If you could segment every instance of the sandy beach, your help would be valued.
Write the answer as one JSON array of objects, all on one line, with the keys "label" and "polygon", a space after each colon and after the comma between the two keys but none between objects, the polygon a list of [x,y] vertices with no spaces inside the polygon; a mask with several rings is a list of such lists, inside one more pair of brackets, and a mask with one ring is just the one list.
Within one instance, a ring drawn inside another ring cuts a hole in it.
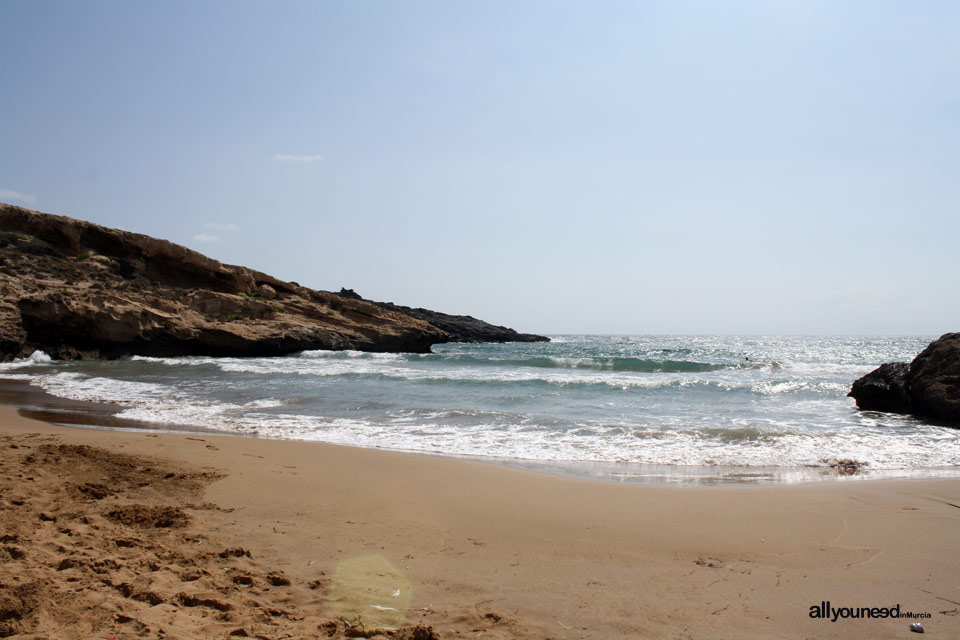
[{"label": "sandy beach", "polygon": [[[14,406],[0,406],[0,519],[2,523],[0,635],[27,638],[393,637],[398,638],[900,638],[910,635],[910,622],[922,622],[929,637],[952,638],[960,636],[960,480],[851,481],[795,486],[734,486],[695,488],[625,485],[559,477],[479,462],[305,443],[202,434],[190,435],[68,428],[22,417]],[[834,607],[900,607],[900,612],[930,613],[927,619],[812,619],[809,612],[824,600]]]},{"label": "sandy beach", "polygon": [[960,2],[561,1],[473,2],[0,0],[0,142],[0,640],[775,640],[960,638],[960,151],[960,37]]}]

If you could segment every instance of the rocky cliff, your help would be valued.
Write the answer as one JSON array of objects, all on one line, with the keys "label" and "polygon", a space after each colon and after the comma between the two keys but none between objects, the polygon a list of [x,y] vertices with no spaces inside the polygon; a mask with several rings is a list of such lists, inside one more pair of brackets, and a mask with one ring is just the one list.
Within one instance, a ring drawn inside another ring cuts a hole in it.
[{"label": "rocky cliff", "polygon": [[849,396],[854,397],[859,408],[863,410],[873,410],[916,415],[950,426],[960,427],[960,333],[948,333],[933,342],[910,363],[887,363],[853,383]]},{"label": "rocky cliff", "polygon": [[[544,336],[520,333],[510,328],[493,325],[470,316],[452,315],[420,308],[414,308],[398,305],[391,302],[381,302],[367,301],[384,309],[404,314],[424,321],[446,332],[451,342],[484,343],[529,342],[550,342],[549,338]],[[345,298],[357,300],[365,300],[352,289],[341,289],[338,295]]]},{"label": "rocky cliff", "polygon": [[244,267],[223,264],[189,249],[167,241],[0,203],[0,360],[26,355],[38,348],[59,359],[112,358],[130,354],[161,356],[196,355],[229,356],[270,356],[311,349],[352,349],[369,351],[428,352],[431,344],[449,341],[446,333],[423,321],[366,302],[308,289]]}]

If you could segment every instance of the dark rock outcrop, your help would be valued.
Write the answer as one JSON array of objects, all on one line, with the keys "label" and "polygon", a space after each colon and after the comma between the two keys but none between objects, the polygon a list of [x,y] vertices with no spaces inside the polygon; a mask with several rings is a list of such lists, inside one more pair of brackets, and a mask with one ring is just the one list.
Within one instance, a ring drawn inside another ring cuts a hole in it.
[{"label": "dark rock outcrop", "polygon": [[910,396],[908,379],[910,364],[898,362],[884,364],[875,370],[859,379],[853,383],[852,389],[848,395],[856,399],[857,405],[860,409],[898,413],[910,413],[914,409]]},{"label": "dark rock outcrop", "polygon": [[[544,336],[520,333],[510,328],[493,325],[470,316],[452,315],[420,308],[414,308],[398,305],[391,302],[381,302],[367,301],[384,309],[404,314],[424,321],[446,332],[451,342],[483,343],[530,342],[550,342],[549,338]],[[355,300],[365,300],[352,289],[341,289],[338,295],[344,298]]]},{"label": "dark rock outcrop", "polygon": [[59,359],[113,358],[128,355],[176,356],[183,355],[242,356],[270,356],[311,349],[352,349],[369,351],[428,352],[432,344],[448,341],[448,335],[426,322],[365,302],[305,288],[247,268],[224,264],[189,249],[167,241],[0,203],[0,360],[24,356],[38,348]]},{"label": "dark rock outcrop", "polygon": [[917,413],[960,425],[960,333],[949,333],[932,343],[914,359],[910,366],[910,392]]},{"label": "dark rock outcrop", "polygon": [[960,427],[960,333],[948,333],[931,343],[910,363],[887,363],[856,381],[848,395],[855,398],[858,407],[863,410],[873,410],[916,415],[944,424]]}]

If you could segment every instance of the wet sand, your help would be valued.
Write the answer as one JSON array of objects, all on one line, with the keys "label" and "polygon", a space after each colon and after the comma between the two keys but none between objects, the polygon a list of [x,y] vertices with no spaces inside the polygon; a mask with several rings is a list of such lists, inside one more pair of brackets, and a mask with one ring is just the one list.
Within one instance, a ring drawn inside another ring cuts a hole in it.
[{"label": "wet sand", "polygon": [[[165,434],[61,427],[21,417],[14,407],[0,405],[0,537],[0,634],[54,638],[392,637],[403,638],[902,638],[910,635],[909,623],[921,621],[928,637],[960,637],[960,479],[882,480],[786,486],[730,486],[694,488],[616,484],[555,476],[479,462],[314,444],[207,434]],[[930,619],[812,619],[809,611],[825,600],[833,607],[891,607],[931,614]]]}]

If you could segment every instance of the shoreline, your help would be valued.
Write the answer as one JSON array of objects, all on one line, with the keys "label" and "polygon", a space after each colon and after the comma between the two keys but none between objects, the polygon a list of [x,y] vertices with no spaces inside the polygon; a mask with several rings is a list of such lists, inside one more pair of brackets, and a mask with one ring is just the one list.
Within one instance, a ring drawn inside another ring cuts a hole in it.
[{"label": "shoreline", "polygon": [[[223,476],[204,490],[202,499],[216,507],[197,514],[207,535],[234,540],[272,571],[280,571],[316,601],[308,607],[334,621],[348,597],[329,590],[346,565],[364,585],[385,571],[412,593],[403,622],[429,624],[444,638],[467,634],[491,638],[827,637],[901,638],[909,620],[850,620],[833,623],[810,619],[809,607],[828,599],[836,606],[887,606],[900,603],[905,611],[929,612],[934,618],[922,621],[934,637],[950,637],[960,630],[960,593],[954,580],[960,568],[955,536],[960,520],[960,479],[928,479],[768,486],[677,487],[593,482],[466,460],[303,442],[239,437],[225,434],[186,434],[68,428],[23,418],[14,407],[2,406],[0,416],[5,438],[38,437],[164,459],[164,465],[183,465]],[[136,611],[117,615],[145,621],[162,606],[122,602]],[[303,585],[322,584],[322,597]]]},{"label": "shoreline", "polygon": [[[934,618],[922,621],[934,637],[950,637],[960,631],[960,599],[954,577],[960,573],[955,534],[960,520],[960,480],[879,480],[867,483],[689,488],[592,482],[462,460],[312,443],[207,434],[200,436],[65,428],[24,418],[10,406],[0,407],[3,437],[25,443],[30,437],[164,459],[166,465],[203,469],[220,477],[203,491],[202,501],[215,506],[196,513],[205,536],[232,539],[271,571],[282,571],[297,593],[282,596],[334,621],[350,598],[331,590],[345,570],[366,585],[384,571],[412,594],[402,622],[430,625],[442,638],[481,634],[487,638],[700,638],[903,637],[909,620],[849,620],[832,623],[809,618],[808,608],[828,599],[836,606],[888,606],[900,603],[904,611],[929,612]],[[111,628],[124,631],[122,620],[164,615],[170,620],[195,610],[123,601]],[[228,603],[231,586],[221,588],[217,597]],[[69,509],[96,509],[96,505],[71,503]],[[197,637],[223,637],[211,631]],[[390,607],[377,601],[365,607]]]},{"label": "shoreline", "polygon": [[375,451],[384,451],[417,456],[427,456],[478,462],[563,477],[619,484],[691,487],[706,487],[746,485],[771,486],[873,481],[893,479],[960,478],[960,467],[934,467],[922,469],[858,469],[852,472],[830,467],[796,467],[705,465],[698,466],[624,462],[560,460],[548,461],[426,451],[371,448],[318,441],[274,438],[246,433],[235,433],[199,426],[155,423],[115,417],[124,408],[111,404],[69,399],[53,395],[27,380],[5,377],[0,373],[0,403],[18,407],[25,417],[81,429],[126,430],[157,433],[225,435],[246,438],[325,444]]},{"label": "shoreline", "polygon": [[[931,479],[800,485],[689,488],[592,482],[462,460],[310,443],[208,434],[202,436],[67,428],[23,418],[14,407],[1,406],[0,423],[8,459],[41,441],[152,458],[160,468],[201,470],[216,477],[193,501],[180,504],[199,526],[199,539],[248,550],[257,566],[244,568],[257,585],[269,574],[284,575],[291,585],[259,592],[260,602],[281,597],[284,609],[297,612],[282,625],[319,625],[348,613],[397,609],[405,614],[391,625],[421,623],[434,628],[439,637],[532,638],[798,638],[903,637],[911,620],[841,620],[835,623],[809,618],[810,607],[828,599],[835,606],[902,606],[903,611],[927,612],[926,633],[945,638],[960,632],[959,555],[954,537],[960,522],[960,481]],[[167,630],[166,637],[183,637],[198,609],[165,601],[155,605],[121,597],[105,629],[129,634],[128,619]],[[239,625],[248,587],[214,583],[197,596],[233,607],[232,619],[217,622],[215,610],[193,637],[222,637]],[[100,504],[73,500],[45,517],[61,518],[40,528],[49,532],[72,513],[98,518]],[[162,587],[171,580],[162,570],[139,573],[127,571],[127,583],[163,597]],[[372,591],[381,599],[358,605],[350,599]],[[410,602],[398,608],[387,597],[399,590]],[[193,544],[182,541],[167,553],[181,553]],[[240,626],[253,635],[258,617]],[[376,581],[387,574],[390,589]],[[176,582],[173,593],[191,586]],[[69,580],[69,570],[52,574]],[[29,559],[31,546],[19,540]]]}]

